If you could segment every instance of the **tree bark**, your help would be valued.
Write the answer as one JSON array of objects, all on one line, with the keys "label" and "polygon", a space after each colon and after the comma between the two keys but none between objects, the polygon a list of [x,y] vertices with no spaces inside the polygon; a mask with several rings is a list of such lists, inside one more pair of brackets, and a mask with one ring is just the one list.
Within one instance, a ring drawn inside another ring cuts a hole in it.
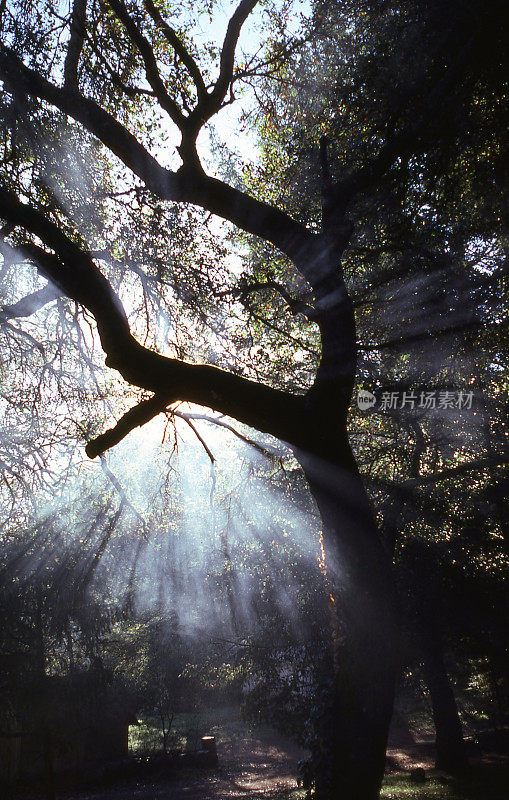
[{"label": "tree bark", "polygon": [[382,545],[370,504],[345,435],[333,460],[301,452],[295,453],[304,470],[321,517],[327,581],[330,599],[333,657],[333,678],[329,706],[323,718],[314,755],[317,762],[318,772],[315,778],[316,795],[319,800],[374,800],[378,799],[384,772],[388,732],[393,708],[395,682],[399,662],[398,655],[395,593],[390,560]]},{"label": "tree bark", "polygon": [[364,487],[347,435],[347,419],[356,373],[357,347],[354,310],[343,278],[341,256],[349,236],[346,222],[336,215],[310,256],[315,304],[322,345],[321,358],[313,385],[306,397],[308,441],[313,442],[307,449],[295,448],[294,452],[304,471],[321,518],[324,564],[330,597],[333,661],[331,696],[318,737],[318,771],[315,778],[316,797],[320,800],[376,800],[379,796],[384,771],[388,732],[393,709],[396,676],[399,665],[395,585],[393,581],[391,560],[382,543],[369,498]]}]

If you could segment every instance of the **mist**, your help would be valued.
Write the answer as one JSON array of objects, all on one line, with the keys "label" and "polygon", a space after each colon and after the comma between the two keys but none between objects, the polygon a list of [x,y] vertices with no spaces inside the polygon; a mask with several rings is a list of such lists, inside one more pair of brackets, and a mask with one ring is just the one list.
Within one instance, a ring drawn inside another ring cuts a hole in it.
[{"label": "mist", "polygon": [[43,573],[52,590],[71,605],[84,602],[89,594],[122,606],[129,603],[135,614],[157,613],[177,621],[179,628],[189,634],[243,638],[256,632],[268,613],[276,613],[294,636],[305,637],[298,601],[305,581],[320,581],[320,544],[316,514],[300,507],[276,485],[271,485],[270,473],[278,472],[265,456],[227,433],[201,423],[201,434],[214,454],[214,464],[193,432],[181,423],[177,423],[177,441],[160,443],[161,425],[156,422],[128,437],[103,462],[82,468],[82,479],[70,482],[59,495],[39,508],[21,548],[12,537],[2,570],[13,580],[37,581]]}]

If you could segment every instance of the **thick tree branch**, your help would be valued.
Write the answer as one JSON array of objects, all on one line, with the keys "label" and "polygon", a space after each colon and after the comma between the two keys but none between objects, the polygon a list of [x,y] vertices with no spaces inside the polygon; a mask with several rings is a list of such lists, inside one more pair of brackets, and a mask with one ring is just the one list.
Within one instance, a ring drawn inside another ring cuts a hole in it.
[{"label": "thick tree branch", "polygon": [[101,455],[124,439],[129,433],[137,427],[141,427],[151,420],[160,413],[165,410],[171,399],[157,396],[142,401],[123,415],[113,428],[109,429],[88,443],[85,448],[86,454],[91,458]]},{"label": "thick tree branch", "polygon": [[[102,344],[105,349],[128,346],[135,341],[131,335],[126,315],[121,303],[109,283],[104,277],[87,252],[83,250],[53,223],[44,217],[42,213],[21,202],[10,190],[0,186],[0,217],[16,225],[20,225],[27,231],[34,234],[55,252],[50,254],[34,243],[25,244],[22,249],[23,254],[36,263],[39,272],[58,287],[63,293],[88,308],[97,320],[102,320]],[[100,335],[101,327],[98,321]]]},{"label": "thick tree branch", "polygon": [[86,26],[86,10],[87,0],[74,0],[70,26],[70,35],[64,67],[64,85],[69,89],[78,90],[78,66],[84,42]]},{"label": "thick tree branch", "polygon": [[211,93],[207,94],[203,102],[199,103],[196,112],[202,124],[219,111],[232,81],[233,75],[234,60],[236,47],[242,27],[247,18],[259,0],[242,0],[230,20],[223,44],[220,59],[220,70],[218,78]]},{"label": "thick tree branch", "polygon": [[270,242],[296,262],[297,266],[306,279],[312,283],[314,272],[310,250],[319,239],[282,211],[229,186],[221,181],[207,176],[193,165],[184,165],[176,172],[164,168],[123,125],[94,101],[84,97],[77,92],[57,87],[27,66],[8,48],[0,45],[0,78],[29,95],[45,100],[83,125],[91,134],[95,136],[135,174],[139,177],[154,194],[164,200],[193,203],[231,222],[243,230]]},{"label": "thick tree branch", "polygon": [[113,289],[94,263],[89,253],[70,240],[62,231],[39,212],[21,203],[9,190],[0,188],[0,217],[17,225],[21,225],[56,252],[49,253],[33,243],[24,248],[42,274],[54,283],[68,296],[86,307],[95,317],[102,346],[106,354],[106,364],[119,372],[125,380],[156,395],[152,402],[141,406],[141,411],[129,413],[127,418],[116,428],[104,435],[100,445],[93,446],[91,452],[100,453],[118,441],[118,435],[128,431],[132,422],[148,411],[153,413],[178,400],[185,400],[217,410],[263,432],[269,433],[284,441],[304,447],[311,446],[312,436],[305,423],[305,401],[303,397],[277,390],[209,365],[196,365],[163,356],[140,345],[132,336],[124,309]]},{"label": "thick tree branch", "polygon": [[48,102],[83,125],[85,129],[98,138],[115,155],[139,177],[144,180],[154,193],[166,198],[177,200],[179,191],[177,175],[163,168],[159,164],[127,129],[93,100],[84,97],[76,91],[58,87],[53,84],[34,70],[27,68],[14,52],[0,44],[0,77],[13,87],[33,97],[37,97]]},{"label": "thick tree branch", "polygon": [[49,282],[46,286],[24,297],[15,303],[8,305],[0,306],[0,320],[5,319],[10,319],[30,316],[54,300],[61,296],[61,292]]}]

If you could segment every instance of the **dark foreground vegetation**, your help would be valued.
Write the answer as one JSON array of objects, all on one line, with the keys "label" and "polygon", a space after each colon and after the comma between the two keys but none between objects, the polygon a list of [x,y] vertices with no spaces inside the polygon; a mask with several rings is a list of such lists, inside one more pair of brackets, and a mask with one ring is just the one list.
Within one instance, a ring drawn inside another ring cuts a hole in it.
[{"label": "dark foreground vegetation", "polygon": [[[0,5],[0,516],[0,779],[4,792],[40,791],[49,800],[95,776],[98,784],[141,781],[148,797],[182,790],[190,769],[212,769],[211,728],[178,729],[181,717],[233,703],[253,725],[267,725],[304,749],[301,789],[269,784],[259,790],[326,800],[373,800],[384,797],[496,797],[504,778],[508,714],[508,570],[506,502],[508,483],[507,48],[503,0],[328,0],[221,3],[210,0],[1,0]],[[410,755],[405,773],[384,778],[390,721],[409,754],[429,734],[433,743],[423,775]],[[159,726],[157,753],[132,744],[140,723]],[[227,792],[209,778],[196,792]],[[234,774],[230,791],[248,791]]]}]

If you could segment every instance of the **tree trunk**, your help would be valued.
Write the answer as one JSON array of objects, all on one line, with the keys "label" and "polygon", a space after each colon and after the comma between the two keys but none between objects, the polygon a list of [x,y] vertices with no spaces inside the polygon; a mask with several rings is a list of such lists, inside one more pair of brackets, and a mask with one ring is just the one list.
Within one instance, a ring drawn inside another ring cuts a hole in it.
[{"label": "tree trunk", "polygon": [[[428,577],[425,572],[413,577],[414,585],[414,594],[417,593],[416,613],[410,626],[413,630],[415,639],[423,661],[424,677],[431,699],[435,731],[436,763],[437,768],[452,771],[464,770],[468,765],[468,758],[465,747],[457,706],[444,662],[443,645],[436,623],[439,613],[438,609],[432,611],[428,608],[430,601],[425,588]],[[396,492],[384,509],[384,539],[388,551],[393,557],[396,544],[407,521],[415,511],[399,492]],[[419,473],[417,459],[413,477],[418,477]],[[420,582],[420,586],[415,586],[416,579]],[[428,563],[428,572],[433,568]]]},{"label": "tree trunk", "polygon": [[382,545],[369,501],[346,439],[333,460],[298,452],[297,457],[304,470],[321,517],[327,582],[331,598],[330,604],[333,647],[333,683],[329,703],[319,727],[315,756],[317,770],[315,777],[316,797],[320,800],[377,800],[383,778],[388,731],[393,708],[395,680],[398,666],[395,597],[390,560]]},{"label": "tree trunk", "polygon": [[436,738],[436,767],[454,772],[464,770],[468,765],[468,759],[463,739],[461,724],[451,684],[445,667],[443,645],[440,629],[440,621],[444,613],[443,603],[438,588],[433,584],[437,569],[433,552],[416,539],[411,546],[413,553],[413,566],[410,571],[411,583],[408,587],[409,616],[408,620],[423,666],[424,676],[430,695]]},{"label": "tree trunk", "polygon": [[36,620],[36,662],[39,691],[38,726],[43,762],[45,792],[47,800],[56,800],[53,744],[51,730],[47,720],[48,708],[46,664],[46,657],[44,639],[44,627],[42,611],[43,602],[40,596],[37,601],[35,620]]},{"label": "tree trunk", "polygon": [[432,619],[422,624],[421,635],[424,673],[426,682],[430,693],[436,736],[436,768],[452,772],[462,771],[469,765],[464,743],[461,724],[454,695],[444,662],[442,641],[438,633],[433,626]]}]

